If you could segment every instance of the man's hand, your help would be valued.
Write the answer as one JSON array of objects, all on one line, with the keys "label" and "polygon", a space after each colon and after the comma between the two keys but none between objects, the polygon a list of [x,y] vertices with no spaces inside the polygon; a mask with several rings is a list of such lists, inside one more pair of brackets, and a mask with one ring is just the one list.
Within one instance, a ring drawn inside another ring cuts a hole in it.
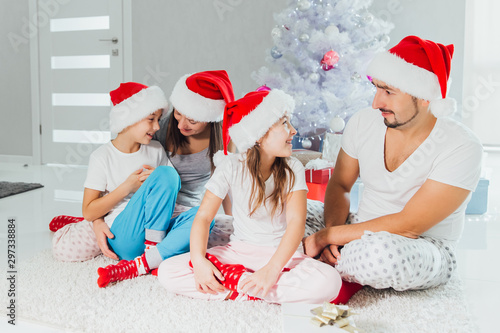
[{"label": "man's hand", "polygon": [[329,244],[324,242],[326,236],[329,228],[325,228],[303,239],[304,253],[309,256],[314,258],[320,254],[321,254],[325,246]]},{"label": "man's hand", "polygon": [[115,236],[111,232],[108,226],[104,221],[105,220],[101,218],[94,221],[93,224],[94,233],[95,233],[98,245],[104,255],[112,259],[119,260],[118,256],[114,252],[109,249],[107,241],[108,238],[112,239]]},{"label": "man's hand", "polygon": [[340,259],[340,255],[339,246],[335,245],[328,245],[328,246],[324,248],[320,256],[319,260],[333,266],[337,264],[338,260]]}]

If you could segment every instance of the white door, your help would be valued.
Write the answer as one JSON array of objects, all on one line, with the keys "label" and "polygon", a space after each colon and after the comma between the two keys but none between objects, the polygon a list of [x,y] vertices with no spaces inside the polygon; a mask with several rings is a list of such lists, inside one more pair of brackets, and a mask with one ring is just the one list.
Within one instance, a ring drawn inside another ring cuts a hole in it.
[{"label": "white door", "polygon": [[116,88],[124,77],[123,54],[123,5],[121,0],[76,0],[54,1],[58,6],[47,7],[47,1],[37,0],[37,10],[39,17],[49,17],[46,24],[39,24],[38,36],[41,139],[41,163],[87,165],[90,153],[99,145],[110,140],[109,123],[110,100],[109,91]]}]

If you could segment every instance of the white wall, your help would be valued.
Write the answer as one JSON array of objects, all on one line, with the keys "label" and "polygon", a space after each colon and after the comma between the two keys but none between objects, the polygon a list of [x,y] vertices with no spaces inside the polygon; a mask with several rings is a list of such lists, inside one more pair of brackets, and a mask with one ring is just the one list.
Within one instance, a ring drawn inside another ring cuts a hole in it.
[{"label": "white wall", "polygon": [[[169,95],[176,81],[183,75],[205,70],[226,69],[233,84],[236,99],[244,93],[257,89],[256,83],[250,78],[251,72],[265,65],[266,49],[272,48],[271,30],[274,26],[273,13],[278,12],[287,6],[288,0],[276,0],[272,1],[262,0],[245,1],[241,0],[195,1],[156,0],[144,2],[133,2],[133,80],[145,81],[145,78],[161,87]],[[151,72],[159,71],[156,83]]]},{"label": "white wall", "polygon": [[[132,1],[133,57],[133,80],[159,85],[169,95],[174,84],[183,74],[212,69],[226,69],[233,83],[236,97],[256,88],[256,84],[250,77],[250,73],[265,64],[266,51],[273,45],[270,32],[274,24],[272,14],[286,7],[288,0],[255,0],[251,1],[237,0],[183,1],[166,0]],[[0,0],[0,158],[5,155],[22,156],[32,156],[32,130],[29,45],[20,45],[17,53],[11,46],[7,38],[9,31],[21,35],[24,23],[29,18],[28,1]],[[465,0],[375,0],[370,10],[374,14],[391,20],[396,27],[391,34],[391,47],[406,35],[413,34],[443,43],[454,43],[456,48],[453,64],[453,83],[450,94],[460,102],[462,80]],[[223,7],[216,8],[217,3]]]}]

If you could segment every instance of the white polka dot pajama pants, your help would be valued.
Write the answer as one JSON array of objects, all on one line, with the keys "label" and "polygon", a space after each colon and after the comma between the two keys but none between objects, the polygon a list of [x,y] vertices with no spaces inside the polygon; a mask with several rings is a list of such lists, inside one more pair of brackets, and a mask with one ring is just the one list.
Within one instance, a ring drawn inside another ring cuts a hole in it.
[{"label": "white polka dot pajama pants", "polygon": [[[424,289],[446,283],[450,279],[457,267],[453,243],[424,236],[414,239],[386,232],[375,232],[366,231],[362,237],[347,244],[341,250],[341,258],[335,267],[343,279],[380,289],[391,287],[399,291],[413,289]],[[306,236],[324,228],[323,203],[317,201],[308,200],[308,211],[306,225]],[[347,223],[349,224],[355,221],[356,215],[350,214]]]},{"label": "white polka dot pajama pants", "polygon": [[456,262],[452,247],[438,240],[427,237],[421,237],[413,239],[385,232],[374,233],[367,230],[362,237],[347,244],[341,249],[341,258],[336,267],[343,279],[380,289],[391,287],[399,291],[413,289],[425,289],[445,283],[450,279],[456,267]]}]

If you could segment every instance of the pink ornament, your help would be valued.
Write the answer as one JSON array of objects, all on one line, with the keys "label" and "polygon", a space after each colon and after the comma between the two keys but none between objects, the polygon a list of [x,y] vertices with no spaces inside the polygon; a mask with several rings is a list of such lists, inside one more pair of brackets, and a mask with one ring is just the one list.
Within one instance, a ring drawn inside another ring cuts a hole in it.
[{"label": "pink ornament", "polygon": [[326,71],[328,71],[336,67],[337,62],[338,64],[339,58],[339,54],[335,51],[331,50],[331,51],[326,52],[322,60],[321,61],[322,69]]},{"label": "pink ornament", "polygon": [[256,89],[257,92],[262,91],[270,91],[271,89],[265,85],[263,85],[259,87]]}]

